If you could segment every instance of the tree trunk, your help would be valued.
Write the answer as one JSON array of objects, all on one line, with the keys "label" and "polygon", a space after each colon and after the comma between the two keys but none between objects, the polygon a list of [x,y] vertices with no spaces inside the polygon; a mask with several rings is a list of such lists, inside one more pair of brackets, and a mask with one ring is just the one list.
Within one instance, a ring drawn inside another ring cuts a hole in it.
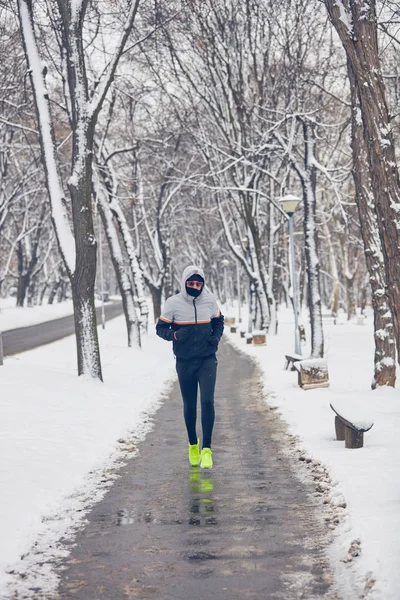
[{"label": "tree trunk", "polygon": [[305,146],[305,167],[302,179],[304,212],[304,231],[308,292],[308,300],[310,316],[311,334],[311,357],[322,358],[324,355],[324,341],[322,319],[320,288],[320,271],[317,247],[316,212],[316,198],[315,194],[316,182],[316,169],[314,164],[315,148],[315,136],[314,123],[303,121],[303,130]]},{"label": "tree trunk", "polygon": [[372,304],[374,312],[374,337],[375,341],[374,372],[372,387],[387,385],[394,387],[396,378],[396,354],[393,321],[388,293],[388,289],[381,241],[379,234],[378,218],[375,209],[375,201],[372,186],[366,144],[363,133],[363,126],[360,117],[360,101],[354,73],[348,61],[348,71],[351,89],[352,107],[352,147],[354,160],[353,165],[353,174],[356,191],[356,201],[358,209],[366,261],[372,293]]},{"label": "tree trunk", "polygon": [[36,287],[34,279],[32,280],[34,281],[30,281],[27,291],[27,307],[31,307],[35,305],[35,299]]},{"label": "tree trunk", "polygon": [[165,297],[167,298],[173,295],[172,270],[172,260],[170,246],[170,236],[168,232],[167,238],[163,245],[165,250],[164,267],[165,268],[164,289]]},{"label": "tree trunk", "polygon": [[140,330],[135,307],[133,291],[130,279],[127,273],[117,233],[113,221],[113,217],[108,202],[102,199],[101,192],[98,196],[98,203],[100,210],[102,221],[109,246],[110,252],[122,299],[127,330],[128,346],[140,347]]},{"label": "tree trunk", "polygon": [[325,239],[328,245],[330,268],[331,273],[333,280],[333,286],[330,305],[331,313],[334,318],[336,324],[336,320],[338,313],[339,308],[340,286],[339,277],[336,256],[333,245],[330,231],[328,226],[325,222],[324,229],[324,233]]},{"label": "tree trunk", "polygon": [[57,302],[60,303],[67,300],[67,291],[70,284],[70,283],[69,279],[63,277],[60,282],[60,285],[57,292]]},{"label": "tree trunk", "polygon": [[248,227],[248,234],[252,268],[253,272],[257,274],[253,279],[254,290],[257,298],[256,306],[260,310],[256,310],[253,320],[257,329],[264,329],[268,331],[270,322],[270,304],[268,294],[268,287],[267,285],[268,275],[264,260],[261,241],[259,235],[259,231],[254,219],[252,212],[252,205],[248,197],[243,200],[243,205],[245,209],[246,220]]},{"label": "tree trunk", "polygon": [[[29,292],[30,287],[35,285],[32,279],[33,272],[38,260],[38,250],[41,231],[44,218],[44,209],[42,209],[42,214],[38,225],[36,229],[36,236],[32,241],[25,237],[17,242],[17,249],[18,271],[19,276],[18,281],[17,306],[23,306],[28,294],[28,305],[32,307],[32,293]],[[31,253],[29,257],[29,252]]]},{"label": "tree trunk", "polygon": [[283,283],[285,276],[285,271],[287,272],[286,256],[283,249],[287,247],[283,231],[285,229],[281,227],[277,236],[279,236],[275,258],[275,266],[273,274],[273,295],[278,305],[287,301],[285,289]]},{"label": "tree trunk", "polygon": [[137,298],[137,303],[139,308],[141,321],[140,325],[143,327],[144,331],[147,331],[148,327],[148,315],[149,311],[145,295],[142,271],[139,262],[133,243],[130,231],[124,215],[119,204],[116,199],[113,199],[110,205],[113,214],[117,220],[119,229],[121,234],[128,257],[133,279],[134,286]]},{"label": "tree trunk", "polygon": [[[68,186],[71,195],[74,230],[74,238],[69,227],[62,186],[59,177],[54,131],[47,92],[35,37],[32,0],[19,0],[20,21],[25,52],[29,67],[36,108],[38,116],[41,148],[52,212],[52,219],[55,229],[60,251],[70,277],[73,297],[78,369],[78,375],[87,374],[102,380],[94,298],[94,287],[96,268],[96,244],[93,228],[91,206],[92,162],[94,119],[89,120],[87,108],[88,94],[82,37],[83,18],[71,20],[72,15],[70,3],[59,2],[61,39],[67,61],[68,89],[70,96],[70,118],[72,130],[72,171]],[[80,9],[85,6],[81,2]]]},{"label": "tree trunk", "polygon": [[[269,235],[268,262],[269,260],[268,269],[268,282],[267,286],[270,305],[270,323],[269,330],[273,335],[277,335],[277,310],[276,299],[274,296],[273,288],[275,259],[274,250],[274,242],[275,230],[274,213],[275,209],[272,203],[270,204],[269,219]],[[271,180],[271,197],[274,197],[275,195],[272,179]]]},{"label": "tree trunk", "polygon": [[369,273],[368,271],[367,276],[361,286],[360,295],[360,304],[361,314],[364,315],[367,304],[368,297],[369,281]]},{"label": "tree trunk", "polygon": [[350,321],[352,317],[356,315],[356,306],[354,288],[354,281],[355,275],[348,273],[345,275],[346,287],[346,292],[347,314],[347,320]]},{"label": "tree trunk", "polygon": [[97,258],[97,244],[94,234],[91,203],[91,165],[89,160],[86,169],[86,176],[76,185],[69,185],[71,195],[76,247],[76,264],[75,271],[71,279],[74,313],[76,341],[77,345],[78,375],[90,375],[95,378],[102,380],[102,375],[97,330],[97,322],[94,296]]},{"label": "tree trunk", "polygon": [[46,292],[48,288],[48,281],[45,281],[42,286],[42,288],[39,294],[39,298],[38,302],[39,306],[42,306],[44,301],[44,297]]},{"label": "tree trunk", "polygon": [[73,154],[74,158],[73,175],[70,179],[69,188],[72,204],[72,209],[76,254],[76,263],[74,272],[71,279],[77,349],[78,369],[78,375],[89,375],[102,381],[102,373],[98,340],[96,311],[94,293],[95,287],[97,256],[97,244],[94,232],[92,213],[92,171],[93,127],[86,125],[87,129],[85,133],[85,156],[81,155],[83,149],[78,147],[82,140],[82,133],[76,125],[73,130]]},{"label": "tree trunk", "polygon": [[[375,0],[350,0],[348,5],[331,0],[325,0],[329,15],[345,49],[348,61],[348,70],[357,94],[358,118],[362,119],[364,145],[368,161],[371,183],[383,253],[386,275],[388,297],[393,315],[398,360],[400,360],[400,262],[399,258],[400,234],[399,220],[400,200],[400,185],[395,153],[394,143],[387,106],[385,88],[383,80],[378,47],[376,5]],[[374,247],[368,250],[374,252]]]},{"label": "tree trunk", "polygon": [[17,296],[16,303],[17,307],[23,307],[24,305],[26,294],[28,287],[30,278],[30,274],[26,272],[25,267],[25,259],[23,247],[23,243],[20,239],[17,244],[17,252],[18,274]]},{"label": "tree trunk", "polygon": [[161,314],[162,293],[162,289],[151,286],[150,289],[152,297],[153,307],[154,320],[157,321]]},{"label": "tree trunk", "polygon": [[340,291],[340,287],[339,282],[337,279],[334,283],[332,294],[331,309],[331,313],[334,318],[334,322],[336,325],[336,321],[338,314],[339,307]]},{"label": "tree trunk", "polygon": [[66,101],[72,132],[72,168],[68,186],[71,194],[74,236],[70,230],[58,163],[53,123],[44,73],[48,69],[42,67],[35,36],[33,0],[18,0],[19,15],[24,48],[29,68],[38,116],[41,148],[54,225],[60,250],[71,281],[75,318],[75,325],[78,354],[78,374],[89,374],[95,378],[102,379],[100,356],[97,333],[94,297],[94,289],[96,270],[96,243],[93,228],[91,204],[92,164],[94,131],[98,115],[115,74],[116,69],[134,22],[140,1],[136,0],[128,4],[125,23],[118,38],[116,47],[93,95],[89,97],[83,35],[84,21],[89,2],[66,2],[62,0],[57,0],[58,12],[54,17],[57,27],[61,62],[66,65],[63,75],[67,96]]},{"label": "tree trunk", "polygon": [[20,274],[18,279],[17,294],[17,300],[16,305],[19,307],[23,307],[24,305],[29,284],[29,274]]},{"label": "tree trunk", "polygon": [[51,305],[53,304],[54,300],[56,297],[58,289],[61,284],[61,277],[57,276],[50,289],[49,295],[48,298],[48,304]]}]

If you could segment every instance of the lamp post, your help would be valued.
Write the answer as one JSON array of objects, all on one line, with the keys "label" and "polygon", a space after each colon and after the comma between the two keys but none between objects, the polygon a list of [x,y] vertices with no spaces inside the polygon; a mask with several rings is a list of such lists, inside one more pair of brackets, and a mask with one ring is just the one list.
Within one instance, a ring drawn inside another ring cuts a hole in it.
[{"label": "lamp post", "polygon": [[293,297],[294,316],[295,324],[295,353],[301,356],[301,346],[299,329],[298,308],[299,307],[297,282],[295,266],[294,238],[293,215],[301,199],[291,194],[288,194],[280,199],[281,206],[289,218],[289,229],[290,251],[291,258],[290,262],[291,266],[291,277]]},{"label": "lamp post", "polygon": [[226,306],[228,305],[227,288],[227,278],[226,269],[229,265],[230,264],[228,260],[227,259],[223,259],[222,261],[223,269],[223,276],[224,290],[225,302]]}]

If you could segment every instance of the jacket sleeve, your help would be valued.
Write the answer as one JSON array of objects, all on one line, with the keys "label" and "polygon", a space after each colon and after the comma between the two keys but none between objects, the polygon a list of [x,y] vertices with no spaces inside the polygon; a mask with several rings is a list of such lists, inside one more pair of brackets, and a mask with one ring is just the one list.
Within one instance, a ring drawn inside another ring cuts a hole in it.
[{"label": "jacket sleeve", "polygon": [[224,328],[224,316],[222,315],[217,303],[216,299],[214,297],[214,302],[213,315],[211,319],[211,323],[214,337],[215,335],[219,341],[222,336]]},{"label": "jacket sleeve", "polygon": [[173,307],[171,302],[172,298],[168,298],[165,303],[162,313],[156,325],[156,334],[163,339],[167,341],[172,341],[174,338],[174,331],[171,327],[174,320]]}]

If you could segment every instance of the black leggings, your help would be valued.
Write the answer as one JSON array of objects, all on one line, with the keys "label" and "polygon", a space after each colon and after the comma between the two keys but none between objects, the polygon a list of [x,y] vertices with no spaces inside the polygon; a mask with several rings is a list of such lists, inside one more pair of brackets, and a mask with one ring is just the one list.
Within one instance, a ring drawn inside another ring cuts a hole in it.
[{"label": "black leggings", "polygon": [[183,400],[184,413],[184,417],[190,444],[197,444],[196,426],[197,396],[198,384],[200,387],[201,411],[201,419],[203,436],[202,447],[206,447],[211,448],[211,439],[215,416],[214,405],[214,393],[217,369],[217,361],[214,355],[207,358],[188,361],[176,360],[176,368]]}]

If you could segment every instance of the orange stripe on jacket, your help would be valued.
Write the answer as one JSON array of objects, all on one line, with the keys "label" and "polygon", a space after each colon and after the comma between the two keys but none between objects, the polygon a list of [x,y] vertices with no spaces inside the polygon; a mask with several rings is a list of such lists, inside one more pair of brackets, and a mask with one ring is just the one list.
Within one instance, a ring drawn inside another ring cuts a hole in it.
[{"label": "orange stripe on jacket", "polygon": [[[196,324],[196,321],[174,321],[174,323],[181,325],[194,324]],[[205,320],[197,321],[197,324],[204,324],[209,323],[211,322],[210,318],[209,320]]]},{"label": "orange stripe on jacket", "polygon": [[167,323],[172,323],[173,321],[167,319],[161,316],[159,317],[160,319],[161,320]]}]

